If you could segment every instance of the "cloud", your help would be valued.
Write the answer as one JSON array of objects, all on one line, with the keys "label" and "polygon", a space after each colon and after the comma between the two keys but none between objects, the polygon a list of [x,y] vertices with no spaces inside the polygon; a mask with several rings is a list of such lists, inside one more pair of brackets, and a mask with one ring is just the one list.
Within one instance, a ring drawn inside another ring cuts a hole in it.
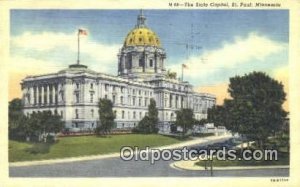
[{"label": "cloud", "polygon": [[275,69],[270,73],[273,78],[279,81],[283,84],[285,93],[287,93],[286,97],[286,101],[284,102],[283,107],[286,111],[289,111],[289,68],[287,64],[286,66],[282,66]]},{"label": "cloud", "polygon": [[[62,33],[46,32],[38,33],[24,32],[23,34],[11,37],[11,50],[9,68],[9,79],[10,89],[9,93],[10,99],[21,96],[20,81],[29,75],[37,75],[50,73],[54,73],[60,70],[67,68],[67,65],[73,63],[77,57],[77,33],[75,32],[71,34]],[[119,44],[106,44],[92,40],[92,36],[81,36],[80,41],[81,61],[92,69],[107,73],[110,73],[117,70],[117,57],[118,49],[122,46]]]},{"label": "cloud", "polygon": [[[41,52],[49,52],[47,56],[43,59],[47,59],[51,58],[51,51],[59,49],[69,50],[70,56],[75,56],[77,52],[77,33],[75,32],[71,34],[61,33],[48,32],[44,32],[36,34],[30,32],[26,32],[22,34],[11,38],[11,43],[13,48],[17,50],[23,50]],[[121,47],[120,44],[105,44],[92,40],[91,36],[80,36],[80,51],[81,57],[85,56],[90,60],[94,62],[96,61],[99,62],[95,64],[81,58],[87,65],[90,65],[95,68],[98,68],[104,71],[111,69],[111,64],[113,63],[117,64],[117,57],[118,49]],[[44,66],[48,66],[50,62],[45,62]],[[38,60],[42,60],[43,58],[39,56]],[[32,57],[34,57],[34,53]]]},{"label": "cloud", "polygon": [[[245,38],[236,37],[232,43],[224,42],[222,47],[218,49],[210,50],[203,51],[203,53],[199,55],[192,56],[188,59],[182,62],[187,64],[188,68],[189,69],[185,70],[186,74],[185,76],[192,79],[198,78],[204,78],[207,76],[213,76],[217,72],[221,72],[227,69],[240,68],[244,65],[251,63],[255,61],[262,61],[271,55],[284,51],[287,47],[287,44],[274,41],[264,36],[261,36],[256,33],[251,33]],[[178,73],[182,72],[181,71],[181,65],[171,65],[170,68]]]}]

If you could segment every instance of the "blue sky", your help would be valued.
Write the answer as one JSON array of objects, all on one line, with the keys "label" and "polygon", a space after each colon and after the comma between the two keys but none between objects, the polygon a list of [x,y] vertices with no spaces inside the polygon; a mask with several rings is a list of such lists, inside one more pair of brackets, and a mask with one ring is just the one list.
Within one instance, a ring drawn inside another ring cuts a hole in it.
[{"label": "blue sky", "polygon": [[[197,86],[215,85],[226,82],[232,76],[247,73],[254,70],[267,72],[276,77],[276,73],[287,69],[288,64],[289,14],[288,10],[144,10],[147,26],[157,33],[167,54],[166,68],[176,71],[180,77],[180,63],[186,63],[189,67],[185,72],[185,79]],[[89,32],[88,36],[82,39],[82,47],[81,61],[92,69],[101,72],[117,74],[117,54],[127,34],[135,25],[139,10],[11,10],[11,48],[12,66],[29,74],[54,72],[76,62],[76,43],[77,39],[76,32],[78,28],[86,28]],[[187,50],[185,44],[201,46],[198,50]]]}]

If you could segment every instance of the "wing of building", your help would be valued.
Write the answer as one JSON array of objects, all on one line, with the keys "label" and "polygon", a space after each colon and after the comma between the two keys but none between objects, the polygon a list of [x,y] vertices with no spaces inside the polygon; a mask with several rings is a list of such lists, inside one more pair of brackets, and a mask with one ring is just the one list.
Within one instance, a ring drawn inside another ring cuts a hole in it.
[{"label": "wing of building", "polygon": [[155,99],[157,107],[159,111],[159,118],[160,124],[172,124],[176,119],[176,111],[182,108],[192,108],[196,119],[207,118],[207,109],[215,105],[216,100],[216,96],[206,93],[198,93],[193,91],[193,87],[189,82],[176,79],[168,78],[165,68],[165,63],[166,55],[159,38],[145,23],[146,17],[141,13],[137,19],[137,24],[127,35],[123,45],[118,55],[118,76],[109,75],[91,70],[86,66],[81,64],[75,64],[71,65],[67,68],[56,73],[37,76],[29,76],[22,80],[21,84],[23,96],[24,108],[24,113],[28,115],[34,111],[38,111],[49,110],[60,115],[65,122],[65,128],[80,128],[82,131],[94,129],[99,120],[98,111],[98,102],[100,98],[106,98],[111,100],[114,105],[113,109],[116,113],[115,128],[131,128],[137,125],[140,120],[147,114],[148,106],[151,98]]}]

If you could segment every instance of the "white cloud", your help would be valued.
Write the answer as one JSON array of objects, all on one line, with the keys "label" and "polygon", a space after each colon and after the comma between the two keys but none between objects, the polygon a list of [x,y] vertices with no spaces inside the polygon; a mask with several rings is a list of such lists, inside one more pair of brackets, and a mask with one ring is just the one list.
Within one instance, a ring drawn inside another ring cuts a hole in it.
[{"label": "white cloud", "polygon": [[[22,49],[33,50],[44,52],[51,51],[49,50],[60,48],[65,48],[71,51],[70,55],[74,55],[74,60],[77,50],[77,33],[70,34],[49,32],[45,32],[37,34],[34,34],[30,32],[26,32],[21,35],[17,36],[11,38],[11,43],[13,47],[17,47]],[[95,68],[100,68],[104,71],[110,69],[111,69],[112,63],[117,64],[117,56],[118,50],[121,46],[117,44],[110,45],[97,42],[91,40],[89,36],[80,36],[80,51],[81,55],[86,55],[90,57],[96,61],[100,63],[91,65]],[[47,61],[43,61],[45,66],[49,65],[51,62]],[[84,61],[84,63],[89,64],[89,62],[85,62],[82,58],[80,59]],[[37,61],[32,59],[31,61]],[[43,56],[40,60],[42,61]],[[49,52],[49,57],[51,54]]]},{"label": "white cloud", "polygon": [[[213,75],[217,71],[221,71],[226,68],[232,68],[239,67],[247,63],[251,63],[254,60],[259,61],[263,61],[267,57],[271,55],[282,51],[287,48],[287,44],[271,40],[268,37],[260,36],[256,33],[250,33],[247,38],[241,38],[237,37],[232,44],[227,42],[223,44],[222,48],[212,50],[208,51],[204,51],[201,55],[196,56],[192,56],[188,59],[182,62],[188,65],[188,69],[184,71],[187,77],[194,78],[200,78]],[[169,67],[179,73],[181,72],[181,65],[171,65]]]},{"label": "white cloud", "polygon": [[66,67],[61,66],[57,66],[57,63],[49,61],[39,60],[33,58],[17,56],[11,56],[10,58],[9,65],[9,69],[10,73],[15,74],[15,73],[20,74],[25,74],[29,75],[34,74],[42,74],[46,73],[53,72],[53,73]]}]

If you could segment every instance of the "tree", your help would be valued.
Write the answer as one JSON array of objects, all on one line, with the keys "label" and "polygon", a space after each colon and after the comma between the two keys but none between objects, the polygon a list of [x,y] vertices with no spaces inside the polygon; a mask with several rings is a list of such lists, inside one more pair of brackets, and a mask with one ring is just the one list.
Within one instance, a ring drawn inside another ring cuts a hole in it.
[{"label": "tree", "polygon": [[157,125],[158,121],[158,111],[156,107],[156,103],[154,99],[151,98],[150,100],[150,104],[148,106],[148,115],[147,115],[139,122],[137,127],[133,129],[133,132],[146,133],[157,133],[158,131]]},{"label": "tree", "polygon": [[171,70],[168,70],[166,76],[166,78],[172,79],[176,79],[177,77],[177,73],[175,72],[171,72]]},{"label": "tree", "polygon": [[52,137],[54,137],[49,135],[52,133],[56,134],[62,130],[64,125],[63,120],[62,122],[61,118],[62,117],[57,114],[52,114],[51,111],[44,111],[40,112],[34,112],[27,118],[27,122],[25,126],[24,127],[24,131],[26,135],[27,138],[32,137],[37,137],[39,141],[42,141],[47,142],[47,138]]},{"label": "tree", "polygon": [[189,108],[184,108],[176,112],[176,120],[175,125],[182,127],[183,131],[182,134],[185,135],[187,131],[187,130],[192,128],[195,121],[193,117],[193,110]]},{"label": "tree", "polygon": [[152,97],[150,100],[150,104],[148,106],[148,110],[149,120],[151,121],[151,125],[150,126],[151,132],[153,132],[157,131],[157,126],[156,128],[158,121],[158,111],[157,109],[155,100]]},{"label": "tree", "polygon": [[26,124],[26,120],[27,120],[26,116],[25,116],[22,111],[23,107],[22,99],[16,98],[9,102],[9,138],[14,139],[23,139],[25,138],[24,127]]},{"label": "tree", "polygon": [[218,105],[217,105],[213,106],[214,107],[208,109],[208,114],[207,121],[212,122],[210,123],[214,123],[215,126],[225,126],[225,122],[224,119],[226,115],[226,111],[224,106]]},{"label": "tree", "polygon": [[113,108],[113,104],[110,100],[106,99],[100,99],[99,104],[98,102],[99,112],[100,124],[97,125],[96,132],[97,133],[109,134],[111,130],[113,127],[114,123],[115,115],[112,109]]},{"label": "tree", "polygon": [[231,114],[227,116],[227,121],[232,124],[228,127],[234,131],[246,136],[248,138],[257,141],[261,148],[263,148],[264,143],[269,136],[272,135],[279,130],[287,114],[288,113],[283,110],[282,105],[285,100],[286,95],[284,92],[282,83],[279,83],[278,81],[271,78],[264,73],[260,72],[252,72],[254,73],[247,74],[242,77],[238,76],[231,78],[228,90],[232,99],[226,101],[225,111]]},{"label": "tree", "polygon": [[[27,116],[24,115],[22,111],[23,107],[22,100],[20,99],[13,99],[9,104],[9,137],[13,139],[25,140],[29,141],[34,137],[43,137],[41,136],[47,137],[51,133],[57,133],[61,131],[63,127],[63,122],[60,116],[56,114],[52,115],[51,111],[34,112]],[[45,138],[44,141],[48,141]]]},{"label": "tree", "polygon": [[37,118],[39,119],[37,121],[41,124],[38,124],[38,133],[44,137],[44,141],[46,142],[48,137],[50,133],[55,133],[55,134],[59,132],[63,129],[63,123],[60,116],[59,115],[55,113],[54,115],[50,112],[52,111],[45,111],[41,112],[36,114],[38,114]]}]

